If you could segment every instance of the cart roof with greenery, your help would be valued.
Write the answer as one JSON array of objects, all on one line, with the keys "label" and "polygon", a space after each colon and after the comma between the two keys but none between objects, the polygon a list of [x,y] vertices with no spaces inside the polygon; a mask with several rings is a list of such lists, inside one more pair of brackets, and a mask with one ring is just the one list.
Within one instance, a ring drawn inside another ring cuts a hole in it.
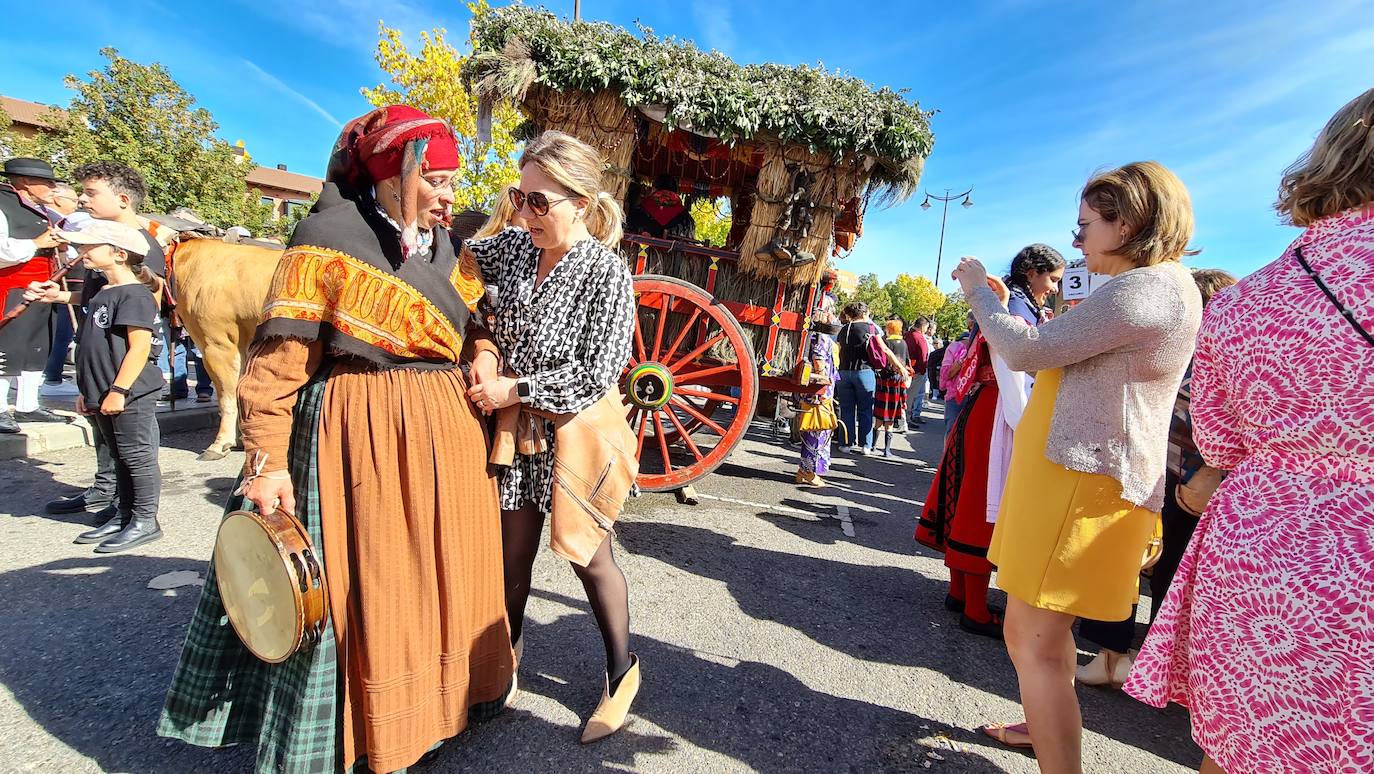
[{"label": "cart roof with greenery", "polygon": [[[748,225],[737,245],[744,269],[776,275],[779,271],[753,253],[772,238],[798,167],[816,175],[810,193],[816,204],[814,228],[805,247],[821,257],[828,254],[837,215],[846,204],[896,204],[915,192],[934,139],[928,122],[933,112],[923,110],[901,90],[873,88],[858,78],[812,66],[739,65],[718,52],[703,51],[689,41],[660,37],[642,26],[640,36],[604,22],[565,22],[548,11],[516,4],[480,15],[473,22],[474,53],[463,73],[483,103],[512,103],[520,107],[538,130],[558,128],[593,143],[608,155],[606,189],[622,198],[634,177],[645,177],[642,153],[636,158],[636,145],[667,145],[671,134],[690,133],[704,154],[700,138],[708,138],[737,169],[718,168],[733,201],[737,223],[745,215]],[[789,282],[813,281],[826,264],[823,259],[803,272],[789,272]]]}]

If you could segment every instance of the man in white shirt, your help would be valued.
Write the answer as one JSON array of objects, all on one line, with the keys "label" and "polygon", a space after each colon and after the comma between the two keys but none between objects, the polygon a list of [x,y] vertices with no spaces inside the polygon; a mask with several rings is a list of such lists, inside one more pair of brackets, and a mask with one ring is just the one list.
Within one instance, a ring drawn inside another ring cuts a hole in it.
[{"label": "man in white shirt", "polygon": [[[0,304],[6,314],[20,306],[24,290],[30,282],[46,280],[51,273],[53,260],[59,243],[52,224],[57,212],[50,209],[56,181],[52,167],[43,160],[30,158],[12,158],[5,163],[3,171],[10,183],[0,185]],[[66,422],[64,418],[40,407],[39,395],[51,337],[49,306],[36,302],[0,330],[0,433],[19,433],[19,422]],[[9,411],[11,387],[15,388],[14,412]]]}]

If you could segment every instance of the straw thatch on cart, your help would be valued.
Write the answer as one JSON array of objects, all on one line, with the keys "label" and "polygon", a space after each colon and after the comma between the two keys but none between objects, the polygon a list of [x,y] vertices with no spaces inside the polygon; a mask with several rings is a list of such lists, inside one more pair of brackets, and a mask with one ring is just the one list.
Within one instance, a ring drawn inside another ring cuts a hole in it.
[{"label": "straw thatch on cart", "polygon": [[[809,66],[738,65],[719,53],[702,51],[689,42],[660,38],[644,27],[640,37],[606,23],[564,22],[545,10],[515,5],[481,14],[474,21],[475,50],[464,74],[482,103],[509,102],[520,107],[536,130],[560,129],[586,140],[607,154],[605,189],[623,200],[631,182],[648,176],[635,168],[636,145],[666,144],[675,129],[716,144],[718,177],[729,182],[737,222],[748,223],[737,245],[742,273],[799,284],[814,283],[823,271],[833,243],[835,219],[846,202],[859,198],[866,203],[893,204],[916,192],[923,164],[933,145],[928,113],[897,90],[874,89],[859,79]],[[776,237],[797,166],[816,176],[806,198],[813,204],[811,226],[796,248],[821,259],[797,268],[755,252]]]}]

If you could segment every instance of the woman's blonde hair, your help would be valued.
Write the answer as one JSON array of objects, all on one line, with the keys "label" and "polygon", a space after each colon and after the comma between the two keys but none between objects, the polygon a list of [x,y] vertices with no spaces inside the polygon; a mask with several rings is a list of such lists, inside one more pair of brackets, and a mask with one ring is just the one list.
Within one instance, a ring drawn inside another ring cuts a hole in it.
[{"label": "woman's blonde hair", "polygon": [[602,155],[583,141],[560,131],[550,130],[544,132],[527,144],[519,162],[520,169],[532,162],[570,194],[587,200],[584,218],[588,230],[594,238],[613,249],[617,247],[623,234],[622,226],[624,217],[620,205],[607,193],[601,189],[601,179],[604,163]]},{"label": "woman's blonde hair", "polygon": [[511,186],[505,186],[500,191],[494,203],[491,214],[473,236],[472,239],[482,239],[498,234],[511,224],[516,212],[510,197]]},{"label": "woman's blonde hair", "polygon": [[1187,248],[1194,231],[1194,220],[1189,193],[1180,179],[1163,165],[1153,161],[1132,163],[1094,176],[1084,187],[1081,199],[1106,220],[1112,222],[1123,221],[1128,229],[1128,236],[1122,245],[1111,252],[1129,260],[1139,268],[1167,261],[1179,261],[1183,255],[1196,255],[1199,251]]},{"label": "woman's blonde hair", "polygon": [[1318,136],[1313,146],[1286,169],[1281,181],[1276,209],[1287,222],[1297,226],[1306,226],[1325,217],[1374,202],[1374,87],[1345,105],[1332,117]]},{"label": "woman's blonde hair", "polygon": [[1192,275],[1200,292],[1204,306],[1208,303],[1215,294],[1221,290],[1236,284],[1238,280],[1235,276],[1221,269],[1193,269]]}]

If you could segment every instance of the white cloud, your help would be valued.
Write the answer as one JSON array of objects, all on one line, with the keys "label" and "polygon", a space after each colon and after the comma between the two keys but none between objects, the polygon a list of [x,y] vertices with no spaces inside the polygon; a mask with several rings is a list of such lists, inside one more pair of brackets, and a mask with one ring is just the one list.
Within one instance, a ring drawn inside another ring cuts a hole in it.
[{"label": "white cloud", "polygon": [[243,64],[253,72],[259,78],[308,108],[325,119],[337,128],[342,128],[342,122],[313,100],[276,77],[250,60],[242,59]]}]

